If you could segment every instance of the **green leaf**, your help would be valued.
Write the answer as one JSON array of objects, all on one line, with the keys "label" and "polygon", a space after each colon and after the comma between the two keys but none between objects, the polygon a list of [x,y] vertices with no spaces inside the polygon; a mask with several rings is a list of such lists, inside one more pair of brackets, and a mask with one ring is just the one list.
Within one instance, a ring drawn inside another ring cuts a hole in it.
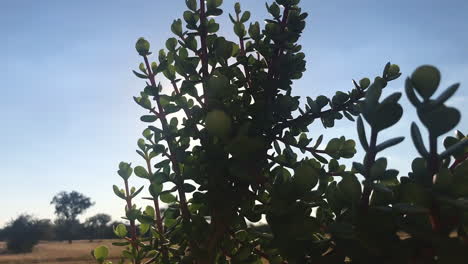
[{"label": "green leaf", "polygon": [[119,186],[113,185],[113,190],[116,195],[120,198],[126,200],[125,194],[117,187]]},{"label": "green leaf", "polygon": [[131,194],[131,198],[134,198],[135,197],[143,190],[144,186],[141,186],[138,190],[134,191],[131,192],[132,196]]},{"label": "green leaf", "polygon": [[438,87],[440,82],[441,76],[440,71],[436,67],[429,65],[424,65],[417,68],[413,73],[411,77],[412,84],[421,97],[427,100],[434,94]]},{"label": "green leaf", "polygon": [[219,29],[219,24],[215,22],[215,20],[213,19],[211,19],[208,21],[207,28],[208,33],[214,33],[218,31]]},{"label": "green leaf", "polygon": [[134,168],[134,171],[135,175],[141,178],[148,179],[150,178],[148,173],[146,169],[145,168],[141,166],[138,166]]},{"label": "green leaf", "polygon": [[323,135],[320,135],[317,140],[313,148],[315,149],[319,147],[323,140]]},{"label": "green leaf", "polygon": [[146,206],[144,213],[149,216],[153,218],[155,217],[155,209],[151,206]]},{"label": "green leaf", "polygon": [[146,258],[154,258],[158,253],[158,251],[156,250],[152,250],[148,252],[146,256]]},{"label": "green leaf", "polygon": [[297,189],[301,192],[309,191],[313,188],[315,187],[318,182],[319,174],[317,170],[311,166],[307,164],[302,164],[302,165],[295,169],[295,171],[293,179],[294,184],[295,184]]},{"label": "green leaf", "polygon": [[160,183],[153,182],[149,187],[149,191],[151,195],[155,198],[157,198],[162,191],[163,187],[164,186]]},{"label": "green leaf", "polygon": [[340,91],[337,91],[335,95],[332,99],[332,103],[335,105],[341,105],[345,103],[349,98],[349,95]]},{"label": "green leaf", "polygon": [[134,97],[134,101],[139,105],[144,108],[149,110],[150,109],[152,108],[151,102],[147,96],[143,96],[145,97]]},{"label": "green leaf", "polygon": [[440,158],[443,159],[444,159],[463,149],[468,146],[468,139],[464,139],[466,140],[462,140],[459,142],[446,149],[445,151],[440,154]]},{"label": "green leaf", "polygon": [[186,4],[189,9],[193,11],[197,11],[197,0],[186,0]]},{"label": "green leaf", "polygon": [[125,237],[127,234],[128,233],[127,228],[124,224],[118,224],[114,229],[114,234],[120,238],[125,238]]},{"label": "green leaf", "polygon": [[118,174],[125,180],[127,180],[131,175],[133,171],[133,170],[130,163],[120,162],[119,167]]},{"label": "green leaf", "polygon": [[109,253],[109,251],[108,247],[104,246],[100,246],[96,248],[95,248],[93,252],[93,254],[96,260],[101,261],[108,257]]},{"label": "green leaf", "polygon": [[140,235],[144,235],[145,234],[149,231],[150,227],[150,224],[144,223],[140,224],[139,227]]},{"label": "green leaf", "polygon": [[168,192],[164,192],[166,193],[159,194],[161,195],[159,196],[161,201],[165,203],[173,203],[177,201],[175,196]]},{"label": "green leaf", "polygon": [[135,45],[135,47],[140,56],[146,56],[150,54],[149,50],[150,48],[150,43],[142,37],[138,39]]},{"label": "green leaf", "polygon": [[144,63],[140,63],[139,66],[140,71],[145,72],[143,73],[147,74],[147,69],[146,71],[145,64]]},{"label": "green leaf", "polygon": [[133,70],[131,71],[138,77],[142,79],[148,79],[148,76],[144,74],[139,73]]},{"label": "green leaf", "polygon": [[[465,136],[461,131],[457,130],[455,132],[456,138],[461,139],[465,138]],[[468,135],[466,135],[467,136],[468,138]]]},{"label": "green leaf", "polygon": [[146,145],[145,140],[140,138],[137,142],[138,147],[143,151],[147,150],[146,149]]},{"label": "green leaf", "polygon": [[386,169],[387,167],[387,159],[385,158],[379,158],[379,159],[375,161],[370,170],[370,179],[374,180],[375,179],[379,179],[383,177]]},{"label": "green leaf", "polygon": [[158,117],[154,115],[143,115],[145,116],[141,116],[140,119],[143,122],[151,123],[154,122],[158,119]]},{"label": "green leaf", "polygon": [[270,14],[275,18],[279,18],[280,14],[280,8],[276,3],[272,3],[272,5],[270,6],[267,5],[267,8]]},{"label": "green leaf", "polygon": [[261,36],[260,33],[260,24],[258,22],[254,22],[256,23],[250,24],[249,29],[249,34],[251,38],[255,40],[259,40]]},{"label": "green leaf", "polygon": [[234,7],[236,14],[240,14],[241,12],[241,6],[239,2],[236,2],[234,6]]},{"label": "green leaf", "polygon": [[457,83],[448,88],[441,94],[439,96],[433,103],[435,107],[437,107],[445,103],[448,99],[452,97],[458,89],[460,85],[461,84]]},{"label": "green leaf", "polygon": [[418,99],[414,91],[410,78],[407,78],[405,84],[405,91],[407,96],[409,100],[415,107],[419,107],[421,104],[420,100]]},{"label": "green leaf", "polygon": [[370,83],[370,79],[368,78],[364,78],[359,81],[359,85],[361,89],[367,89],[365,88],[369,87]]},{"label": "green leaf", "polygon": [[398,137],[396,138],[390,139],[376,146],[376,151],[379,152],[385,150],[385,149],[396,145],[402,142],[405,138],[406,137]]},{"label": "green leaf", "polygon": [[184,183],[183,186],[183,191],[187,193],[190,193],[196,190],[196,187],[190,184],[186,183]]},{"label": "green leaf", "polygon": [[372,127],[378,131],[381,131],[392,126],[398,122],[401,118],[403,114],[403,110],[401,106],[401,105],[394,103],[381,103],[377,108],[375,114],[374,112],[375,119],[370,123]]},{"label": "green leaf", "polygon": [[350,174],[343,176],[343,178],[338,184],[338,188],[345,198],[350,200],[352,202],[357,202],[359,199],[361,195],[362,190],[361,185],[358,179],[354,175]]},{"label": "green leaf", "polygon": [[171,26],[171,30],[174,34],[178,36],[182,36],[182,23],[181,19],[177,19],[176,21],[175,19]]},{"label": "green leaf", "polygon": [[357,162],[353,162],[352,166],[355,170],[356,171],[362,175],[364,176],[366,174],[366,170],[364,166],[363,165],[363,164]]},{"label": "green leaf", "polygon": [[428,157],[428,152],[425,146],[424,145],[420,131],[417,125],[413,122],[411,126],[411,134],[413,141],[414,144],[419,153],[422,157]]},{"label": "green leaf", "polygon": [[376,84],[377,83],[373,83],[369,88],[367,91],[365,96],[366,100],[366,104],[371,104],[369,105],[373,106],[377,104],[381,95],[382,89],[382,87],[381,86]]},{"label": "green leaf", "polygon": [[252,14],[248,11],[245,11],[242,16],[240,20],[241,23],[245,23],[246,22],[250,19],[251,15]]},{"label": "green leaf", "polygon": [[244,24],[238,23],[237,22],[234,26],[234,31],[236,35],[242,38],[243,37],[246,35],[245,27]]},{"label": "green leaf", "polygon": [[460,112],[456,109],[451,107],[447,107],[443,105],[434,109],[430,109],[422,108],[418,109],[418,115],[422,122],[430,132],[430,134],[436,137],[446,133],[453,129],[459,122],[461,118]]},{"label": "green leaf", "polygon": [[369,145],[367,139],[365,129],[361,116],[360,115],[357,119],[357,126],[358,136],[363,149],[367,151],[369,149]]},{"label": "green leaf", "polygon": [[142,133],[143,136],[148,140],[150,140],[152,137],[153,136],[151,130],[147,128],[148,129],[145,129]]},{"label": "green leaf", "polygon": [[223,1],[224,0],[207,0],[207,5],[208,9],[215,8],[216,8],[222,5]]},{"label": "green leaf", "polygon": [[241,7],[239,2],[236,2],[234,5],[234,11],[237,13],[235,14],[240,14],[241,10]]},{"label": "green leaf", "polygon": [[335,138],[329,141],[325,149],[325,152],[328,154],[333,154],[337,152],[338,152],[341,147],[342,144],[340,140],[341,139]]},{"label": "green leaf", "polygon": [[170,51],[175,51],[175,49],[177,45],[177,40],[174,38],[169,38],[166,42],[166,48]]}]

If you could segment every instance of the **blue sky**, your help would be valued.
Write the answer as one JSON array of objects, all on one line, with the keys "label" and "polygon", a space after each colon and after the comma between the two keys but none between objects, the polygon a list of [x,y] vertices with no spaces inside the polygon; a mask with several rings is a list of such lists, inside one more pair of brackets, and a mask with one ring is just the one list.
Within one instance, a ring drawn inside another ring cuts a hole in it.
[{"label": "blue sky", "polygon": [[[150,40],[154,49],[163,47],[165,40],[171,36],[169,28],[173,19],[180,17],[185,7],[184,0],[162,1],[119,0],[81,1],[46,0],[40,1],[17,0],[13,1],[0,1],[0,82],[1,95],[0,100],[0,202],[0,226],[18,214],[27,212],[42,218],[53,218],[53,207],[48,205],[54,194],[64,190],[76,190],[91,197],[97,203],[84,217],[100,212],[111,214],[116,220],[123,212],[123,204],[112,193],[111,184],[120,184],[120,179],[116,174],[117,163],[122,160],[141,163],[134,150],[144,125],[139,122],[139,115],[143,113],[131,98],[145,85],[130,72],[139,65],[139,57],[134,50],[134,43],[140,35]],[[462,82],[461,88],[451,103],[463,112],[468,102],[468,17],[468,2],[463,0],[401,0],[385,1],[363,0],[338,0],[330,1],[302,0],[303,9],[309,13],[308,25],[301,41],[308,60],[306,76],[295,84],[294,93],[303,96],[332,95],[336,89],[347,90],[352,89],[351,80],[379,75],[387,60],[399,64],[404,75],[409,75],[419,64],[436,64],[443,73],[442,87],[446,87],[455,82]],[[406,173],[415,151],[408,138],[400,147],[385,152],[389,156],[390,166]],[[350,138],[356,138],[354,123],[340,121],[334,130],[325,130],[316,124],[311,126],[315,139],[321,132],[329,139],[343,134]],[[414,109],[407,107],[402,120],[394,127],[384,132],[382,138],[409,134],[409,125],[415,118]],[[244,9],[251,10],[256,21],[267,17],[263,1],[241,0]],[[403,90],[403,78],[390,84],[386,93]],[[221,32],[227,36],[233,36],[226,14],[218,20],[226,26]],[[458,129],[468,131],[466,114]],[[231,12],[234,1],[224,0],[224,7]],[[134,184],[140,185],[144,183],[135,179]],[[403,103],[409,106],[405,97]]]}]

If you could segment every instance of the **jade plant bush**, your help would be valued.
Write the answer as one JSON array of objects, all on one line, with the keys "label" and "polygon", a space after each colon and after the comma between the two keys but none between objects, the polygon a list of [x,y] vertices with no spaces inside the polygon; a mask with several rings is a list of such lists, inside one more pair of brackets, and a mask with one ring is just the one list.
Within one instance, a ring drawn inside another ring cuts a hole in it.
[{"label": "jade plant bush", "polygon": [[[399,101],[403,93],[395,93],[383,98],[381,94],[387,85],[401,75],[399,66],[388,63],[381,74],[373,79],[363,78],[347,91],[339,91],[331,98],[320,95],[306,98],[304,106],[292,90],[294,80],[300,79],[306,68],[305,55],[297,43],[305,27],[306,15],[299,6],[299,0],[276,0],[266,6],[269,16],[264,23],[250,22],[250,11],[243,11],[238,2],[229,15],[236,38],[231,41],[217,34],[220,27],[215,18],[222,15],[221,0],[186,0],[187,11],[170,26],[174,37],[167,40],[165,48],[154,54],[148,41],[140,37],[136,43],[136,49],[142,60],[135,75],[147,83],[134,101],[148,112],[140,118],[149,125],[138,141],[138,153],[143,159],[138,166],[121,162],[118,171],[123,183],[113,186],[113,190],[126,206],[125,217],[130,225],[116,225],[113,232],[123,240],[114,244],[123,248],[120,263],[194,263],[198,264],[235,263],[468,263],[468,136],[458,131],[454,136],[441,138],[458,124],[462,116],[457,109],[446,106],[446,102],[460,86],[456,84],[434,95],[439,88],[440,73],[435,67],[427,65],[419,67],[406,80],[405,92],[424,127],[414,124],[408,125],[408,134],[419,154],[411,163],[412,171],[405,176],[393,169],[381,152],[402,142],[405,137],[383,138],[381,132],[394,126],[404,114]],[[356,152],[356,142],[343,136],[326,141],[315,131],[309,133],[308,128],[313,122],[321,122],[324,128],[330,128],[342,118],[356,122],[360,143],[365,152],[364,160],[343,165],[343,160],[353,158]],[[98,247],[93,254],[99,263],[109,263],[107,247]],[[138,189],[131,186],[131,175],[146,179],[149,184]],[[150,200],[152,205],[142,208],[137,205],[141,198]],[[147,188],[152,197],[141,197],[142,188]],[[254,225],[267,225],[260,229]]]}]

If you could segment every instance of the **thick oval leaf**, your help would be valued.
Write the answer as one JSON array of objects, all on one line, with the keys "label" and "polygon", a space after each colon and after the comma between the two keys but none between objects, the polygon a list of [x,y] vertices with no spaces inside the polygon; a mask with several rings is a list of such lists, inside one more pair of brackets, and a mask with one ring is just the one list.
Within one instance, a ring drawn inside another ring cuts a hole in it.
[{"label": "thick oval leaf", "polygon": [[401,106],[401,105],[394,103],[383,103],[378,106],[375,114],[375,118],[371,124],[373,128],[377,130],[378,131],[380,131],[392,126],[398,122],[401,118],[403,114],[403,110]]},{"label": "thick oval leaf", "polygon": [[412,83],[416,90],[423,98],[427,100],[434,94],[438,87],[440,82],[441,76],[440,71],[436,67],[429,65],[424,65],[417,68],[413,73],[411,77]]},{"label": "thick oval leaf", "polygon": [[95,247],[93,254],[97,261],[98,260],[104,260],[109,254],[109,249],[105,246],[100,246],[96,248]]},{"label": "thick oval leaf", "polygon": [[427,157],[428,156],[428,152],[424,144],[419,128],[416,124],[416,123],[413,122],[411,126],[411,134],[413,141],[413,143],[421,156],[423,157]]},{"label": "thick oval leaf", "polygon": [[136,175],[141,178],[148,179],[149,179],[149,175],[145,168],[141,166],[138,166],[134,168],[134,171],[135,175]]},{"label": "thick oval leaf", "polygon": [[153,115],[144,115],[140,117],[140,120],[143,122],[151,123],[156,121],[158,118],[157,116]]},{"label": "thick oval leaf", "polygon": [[117,225],[114,229],[114,234],[119,237],[122,238],[124,238],[127,234],[127,229],[125,225],[124,224],[121,224]]},{"label": "thick oval leaf", "polygon": [[159,194],[161,195],[159,196],[161,201],[165,203],[172,203],[176,201],[176,197],[170,193],[166,192],[166,193]]},{"label": "thick oval leaf", "polygon": [[453,129],[460,122],[461,116],[460,112],[456,109],[451,107],[447,107],[443,105],[441,106],[429,111],[421,107],[418,111],[418,115],[422,122],[427,128],[430,132],[430,134],[436,137],[446,133]]}]

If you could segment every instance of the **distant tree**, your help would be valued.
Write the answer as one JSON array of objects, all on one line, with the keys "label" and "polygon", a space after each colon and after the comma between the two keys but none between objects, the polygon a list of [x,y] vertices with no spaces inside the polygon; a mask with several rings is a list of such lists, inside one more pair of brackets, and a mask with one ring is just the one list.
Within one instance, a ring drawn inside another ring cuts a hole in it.
[{"label": "distant tree", "polygon": [[31,252],[34,247],[38,243],[41,238],[43,234],[40,221],[35,219],[31,215],[23,214],[7,224],[2,233],[6,241],[7,247],[8,250],[14,253],[20,253]]},{"label": "distant tree", "polygon": [[65,236],[69,243],[71,243],[79,222],[77,219],[78,215],[82,214],[83,212],[94,204],[89,197],[87,197],[80,193],[75,191],[70,192],[61,192],[54,196],[50,204],[55,204],[55,213],[59,219],[55,222],[60,226],[57,230],[63,232],[60,236]]},{"label": "distant tree", "polygon": [[5,239],[5,233],[4,229],[1,229],[0,227],[0,241],[4,241]]},{"label": "distant tree", "polygon": [[55,239],[62,241],[67,240],[70,244],[71,242],[70,241],[74,240],[79,239],[78,235],[79,235],[82,228],[78,220],[69,220],[62,218],[57,218],[54,222],[54,229]]},{"label": "distant tree", "polygon": [[43,240],[51,240],[55,239],[54,225],[53,224],[50,219],[38,219],[40,220],[36,220],[35,223],[37,229],[40,235],[40,239]]},{"label": "distant tree", "polygon": [[108,225],[111,221],[111,216],[110,216],[106,214],[100,213],[88,218],[84,223],[84,227],[88,238],[91,242],[94,239],[100,239],[105,238],[107,231],[107,230],[109,226]]}]

